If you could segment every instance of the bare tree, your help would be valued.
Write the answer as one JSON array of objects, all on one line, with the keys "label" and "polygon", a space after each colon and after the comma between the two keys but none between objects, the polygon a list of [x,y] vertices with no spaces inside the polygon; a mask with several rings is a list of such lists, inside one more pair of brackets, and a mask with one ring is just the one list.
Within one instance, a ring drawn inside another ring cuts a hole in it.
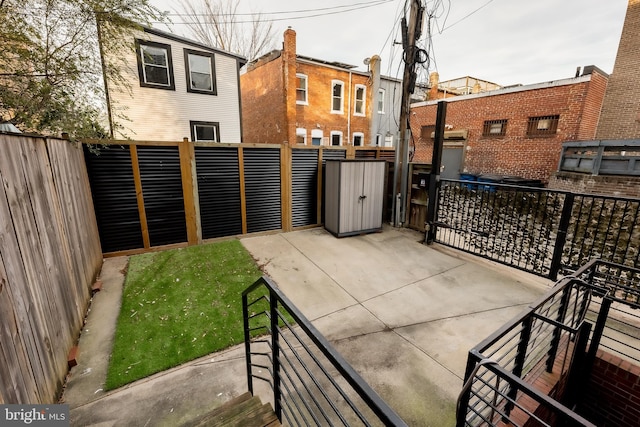
[{"label": "bare tree", "polygon": [[240,0],[180,0],[183,11],[183,19],[190,31],[193,38],[202,43],[244,56],[250,61],[273,49],[276,34],[272,23],[265,20],[260,13],[242,14],[238,12]]}]

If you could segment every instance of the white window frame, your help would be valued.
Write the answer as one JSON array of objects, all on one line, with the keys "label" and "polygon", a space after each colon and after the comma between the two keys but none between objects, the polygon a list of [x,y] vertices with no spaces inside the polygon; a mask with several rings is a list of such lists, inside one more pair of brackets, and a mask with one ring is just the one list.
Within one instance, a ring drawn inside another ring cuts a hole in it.
[{"label": "white window frame", "polygon": [[394,145],[394,139],[393,135],[386,135],[384,141],[384,147],[393,147]]},{"label": "white window frame", "polygon": [[307,145],[307,132],[306,128],[296,128],[296,144],[300,144],[298,141],[297,142],[297,138],[301,136],[303,138],[303,142],[301,144],[306,145]]},{"label": "white window frame", "polygon": [[[308,76],[304,74],[298,73],[296,75],[296,104],[301,105],[308,105]],[[302,90],[298,85],[299,80],[304,80],[304,89]],[[303,92],[304,94],[304,100],[298,100],[298,93],[300,93]]]},{"label": "white window frame", "polygon": [[319,139],[320,141],[319,147],[323,145],[323,131],[319,129],[312,129],[311,133],[311,137],[312,139],[311,144],[314,145],[313,143],[313,139]]},{"label": "white window frame", "polygon": [[[220,126],[219,122],[190,121],[191,133],[193,142],[201,141],[206,142],[220,142]],[[201,139],[203,140],[197,138],[197,127],[205,127],[212,128],[214,135],[214,139]]]},{"label": "white window frame", "polygon": [[[172,60],[171,46],[167,44],[137,39],[136,40],[136,47],[138,67],[140,86],[145,87],[171,90],[175,90],[174,74]],[[146,48],[164,50],[164,65],[146,61],[144,52]],[[167,83],[162,83],[149,81],[147,75],[147,67],[151,67],[155,69],[161,69],[165,71],[167,78]]]},{"label": "white window frame", "polygon": [[[339,80],[332,80],[331,87],[331,114],[344,114],[344,82]],[[340,109],[335,111],[334,107],[334,101],[336,98],[334,95],[334,90],[336,86],[340,86],[340,93],[339,97],[340,101]]]},{"label": "white window frame", "polygon": [[[366,86],[364,85],[356,84],[354,94],[354,116],[366,116]],[[361,88],[362,92],[362,99],[358,99],[358,92]]]},{"label": "white window frame", "polygon": [[[331,131],[330,134],[330,138],[329,145],[334,146],[342,146],[343,144],[343,132],[341,131]],[[334,136],[338,136],[339,138],[339,143],[338,145],[334,145],[333,142]]]},{"label": "white window frame", "polygon": [[[353,135],[352,145],[355,146],[363,146],[365,145],[364,134],[363,132],[354,132]],[[355,141],[356,137],[360,137],[361,141],[361,143],[360,145],[356,145]]]},{"label": "white window frame", "polygon": [[[215,59],[213,53],[192,50],[190,49],[184,49],[185,69],[187,88],[187,92],[213,95],[217,95],[215,69]],[[192,71],[193,73],[191,59],[192,57],[203,58],[207,60],[209,65],[208,73],[210,81],[210,88],[208,89],[198,88],[193,86]]]},{"label": "white window frame", "polygon": [[377,103],[378,113],[381,114],[385,114],[385,97],[386,93],[385,89],[380,88],[378,91],[378,99]]},{"label": "white window frame", "polygon": [[382,134],[376,134],[375,144],[377,147],[384,146],[383,144],[384,144],[382,137]]}]

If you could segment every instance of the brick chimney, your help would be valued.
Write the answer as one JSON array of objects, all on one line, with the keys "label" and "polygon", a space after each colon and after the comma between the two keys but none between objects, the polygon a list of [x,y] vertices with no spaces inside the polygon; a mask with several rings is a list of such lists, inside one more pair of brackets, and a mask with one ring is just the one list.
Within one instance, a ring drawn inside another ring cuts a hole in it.
[{"label": "brick chimney", "polygon": [[284,94],[286,129],[283,142],[287,141],[289,145],[295,145],[296,141],[296,121],[297,116],[296,112],[297,108],[296,97],[297,80],[296,75],[297,64],[296,61],[296,32],[289,27],[284,33],[284,38],[282,56]]},{"label": "brick chimney", "polygon": [[428,95],[428,100],[433,100],[438,98],[438,94],[439,74],[436,72],[432,72],[429,77],[430,87],[430,89]]}]

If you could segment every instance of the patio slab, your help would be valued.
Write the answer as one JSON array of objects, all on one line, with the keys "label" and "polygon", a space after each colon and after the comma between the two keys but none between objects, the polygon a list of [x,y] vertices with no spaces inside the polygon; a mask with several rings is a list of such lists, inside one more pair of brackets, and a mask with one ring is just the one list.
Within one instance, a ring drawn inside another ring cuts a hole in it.
[{"label": "patio slab", "polygon": [[[277,234],[245,237],[240,240],[264,271],[384,400],[411,426],[440,426],[453,424],[456,399],[461,389],[467,353],[475,345],[540,296],[552,283],[436,245],[426,246],[420,243],[421,233],[406,229],[397,229],[385,226],[384,232],[338,239],[320,228]],[[71,381],[93,381],[89,384],[72,386],[65,397],[71,408],[71,425],[176,425],[199,411],[209,410],[247,390],[247,381],[243,346],[238,346],[225,352],[209,356],[105,394],[95,393],[103,384],[98,375],[84,376],[72,370]],[[102,313],[100,321],[105,329],[117,316],[119,301],[96,298],[94,304],[106,305],[100,310],[93,306],[90,315]],[[95,345],[80,343],[80,356],[109,359],[110,349],[108,336]],[[263,402],[270,401],[269,395],[259,389]],[[72,393],[73,388],[88,392]],[[117,315],[103,315],[110,310]]]}]

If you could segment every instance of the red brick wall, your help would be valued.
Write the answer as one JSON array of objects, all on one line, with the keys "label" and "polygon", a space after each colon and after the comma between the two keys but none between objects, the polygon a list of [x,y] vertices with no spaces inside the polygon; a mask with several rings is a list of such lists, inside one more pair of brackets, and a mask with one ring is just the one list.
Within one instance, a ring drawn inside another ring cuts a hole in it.
[{"label": "red brick wall", "polygon": [[[351,145],[354,132],[364,133],[363,146],[370,141],[370,121],[373,95],[370,76],[337,67],[298,60],[296,53],[296,32],[288,28],[284,35],[283,51],[260,60],[249,68],[241,77],[242,110],[243,118],[243,143],[283,143],[296,144],[296,128],[303,128],[307,130],[307,144],[311,146],[311,131],[315,129],[323,130],[323,137],[329,138],[332,131],[341,131],[343,136],[342,145]],[[332,80],[340,80],[344,83],[343,114],[331,114],[332,89]],[[308,86],[308,105],[298,105],[296,101],[297,73],[306,74]],[[356,85],[366,85],[366,110],[364,116],[354,116],[354,110]]]},{"label": "red brick wall", "polygon": [[629,0],[628,7],[612,75],[611,75],[604,102],[596,139],[627,139],[640,138],[640,86],[638,82],[640,63],[639,59],[640,45],[640,34],[638,30],[640,26],[640,0]]},{"label": "red brick wall", "polygon": [[243,143],[268,143],[279,144],[288,139],[287,134],[284,95],[282,80],[282,60],[280,57],[253,69],[250,78],[245,74],[240,76],[243,121]]},{"label": "red brick wall", "polygon": [[579,193],[624,197],[640,198],[640,177],[602,175],[598,176],[587,174],[564,172],[557,172],[551,178],[549,182],[548,187],[552,189],[569,191]]},{"label": "red brick wall", "polygon": [[[532,85],[538,88],[491,95],[473,95],[450,99],[447,106],[446,124],[456,129],[468,129],[465,153],[464,171],[476,174],[490,174],[513,175],[546,182],[557,168],[561,152],[562,142],[594,138],[599,108],[606,84],[606,77],[594,72],[589,81],[566,79],[569,84],[557,85],[551,84]],[[431,163],[433,141],[419,137],[422,126],[435,124],[437,104],[412,106],[410,120],[416,151],[413,161]],[[548,137],[527,137],[526,132],[529,117],[555,115],[560,116],[556,134]],[[505,137],[482,137],[484,120],[508,119]]]},{"label": "red brick wall", "polygon": [[[343,145],[348,145],[353,141],[347,141],[349,123],[350,119],[351,139],[354,132],[364,132],[364,143],[369,142],[369,118],[365,116],[353,116],[356,85],[365,85],[367,93],[367,104],[370,104],[371,94],[371,87],[368,83],[369,77],[359,74],[351,74],[351,87],[349,87],[350,72],[329,67],[325,67],[299,62],[297,68],[297,72],[308,76],[308,105],[296,105],[296,127],[306,129],[308,144],[311,140],[311,129],[321,129],[324,137],[329,137],[332,131],[341,131],[343,135]],[[332,80],[341,80],[344,84],[344,102],[342,115],[331,113]],[[351,94],[351,103],[349,107],[349,90]]]},{"label": "red brick wall", "polygon": [[579,405],[579,413],[598,426],[640,426],[640,367],[609,353],[598,351],[589,382],[582,400]]}]

